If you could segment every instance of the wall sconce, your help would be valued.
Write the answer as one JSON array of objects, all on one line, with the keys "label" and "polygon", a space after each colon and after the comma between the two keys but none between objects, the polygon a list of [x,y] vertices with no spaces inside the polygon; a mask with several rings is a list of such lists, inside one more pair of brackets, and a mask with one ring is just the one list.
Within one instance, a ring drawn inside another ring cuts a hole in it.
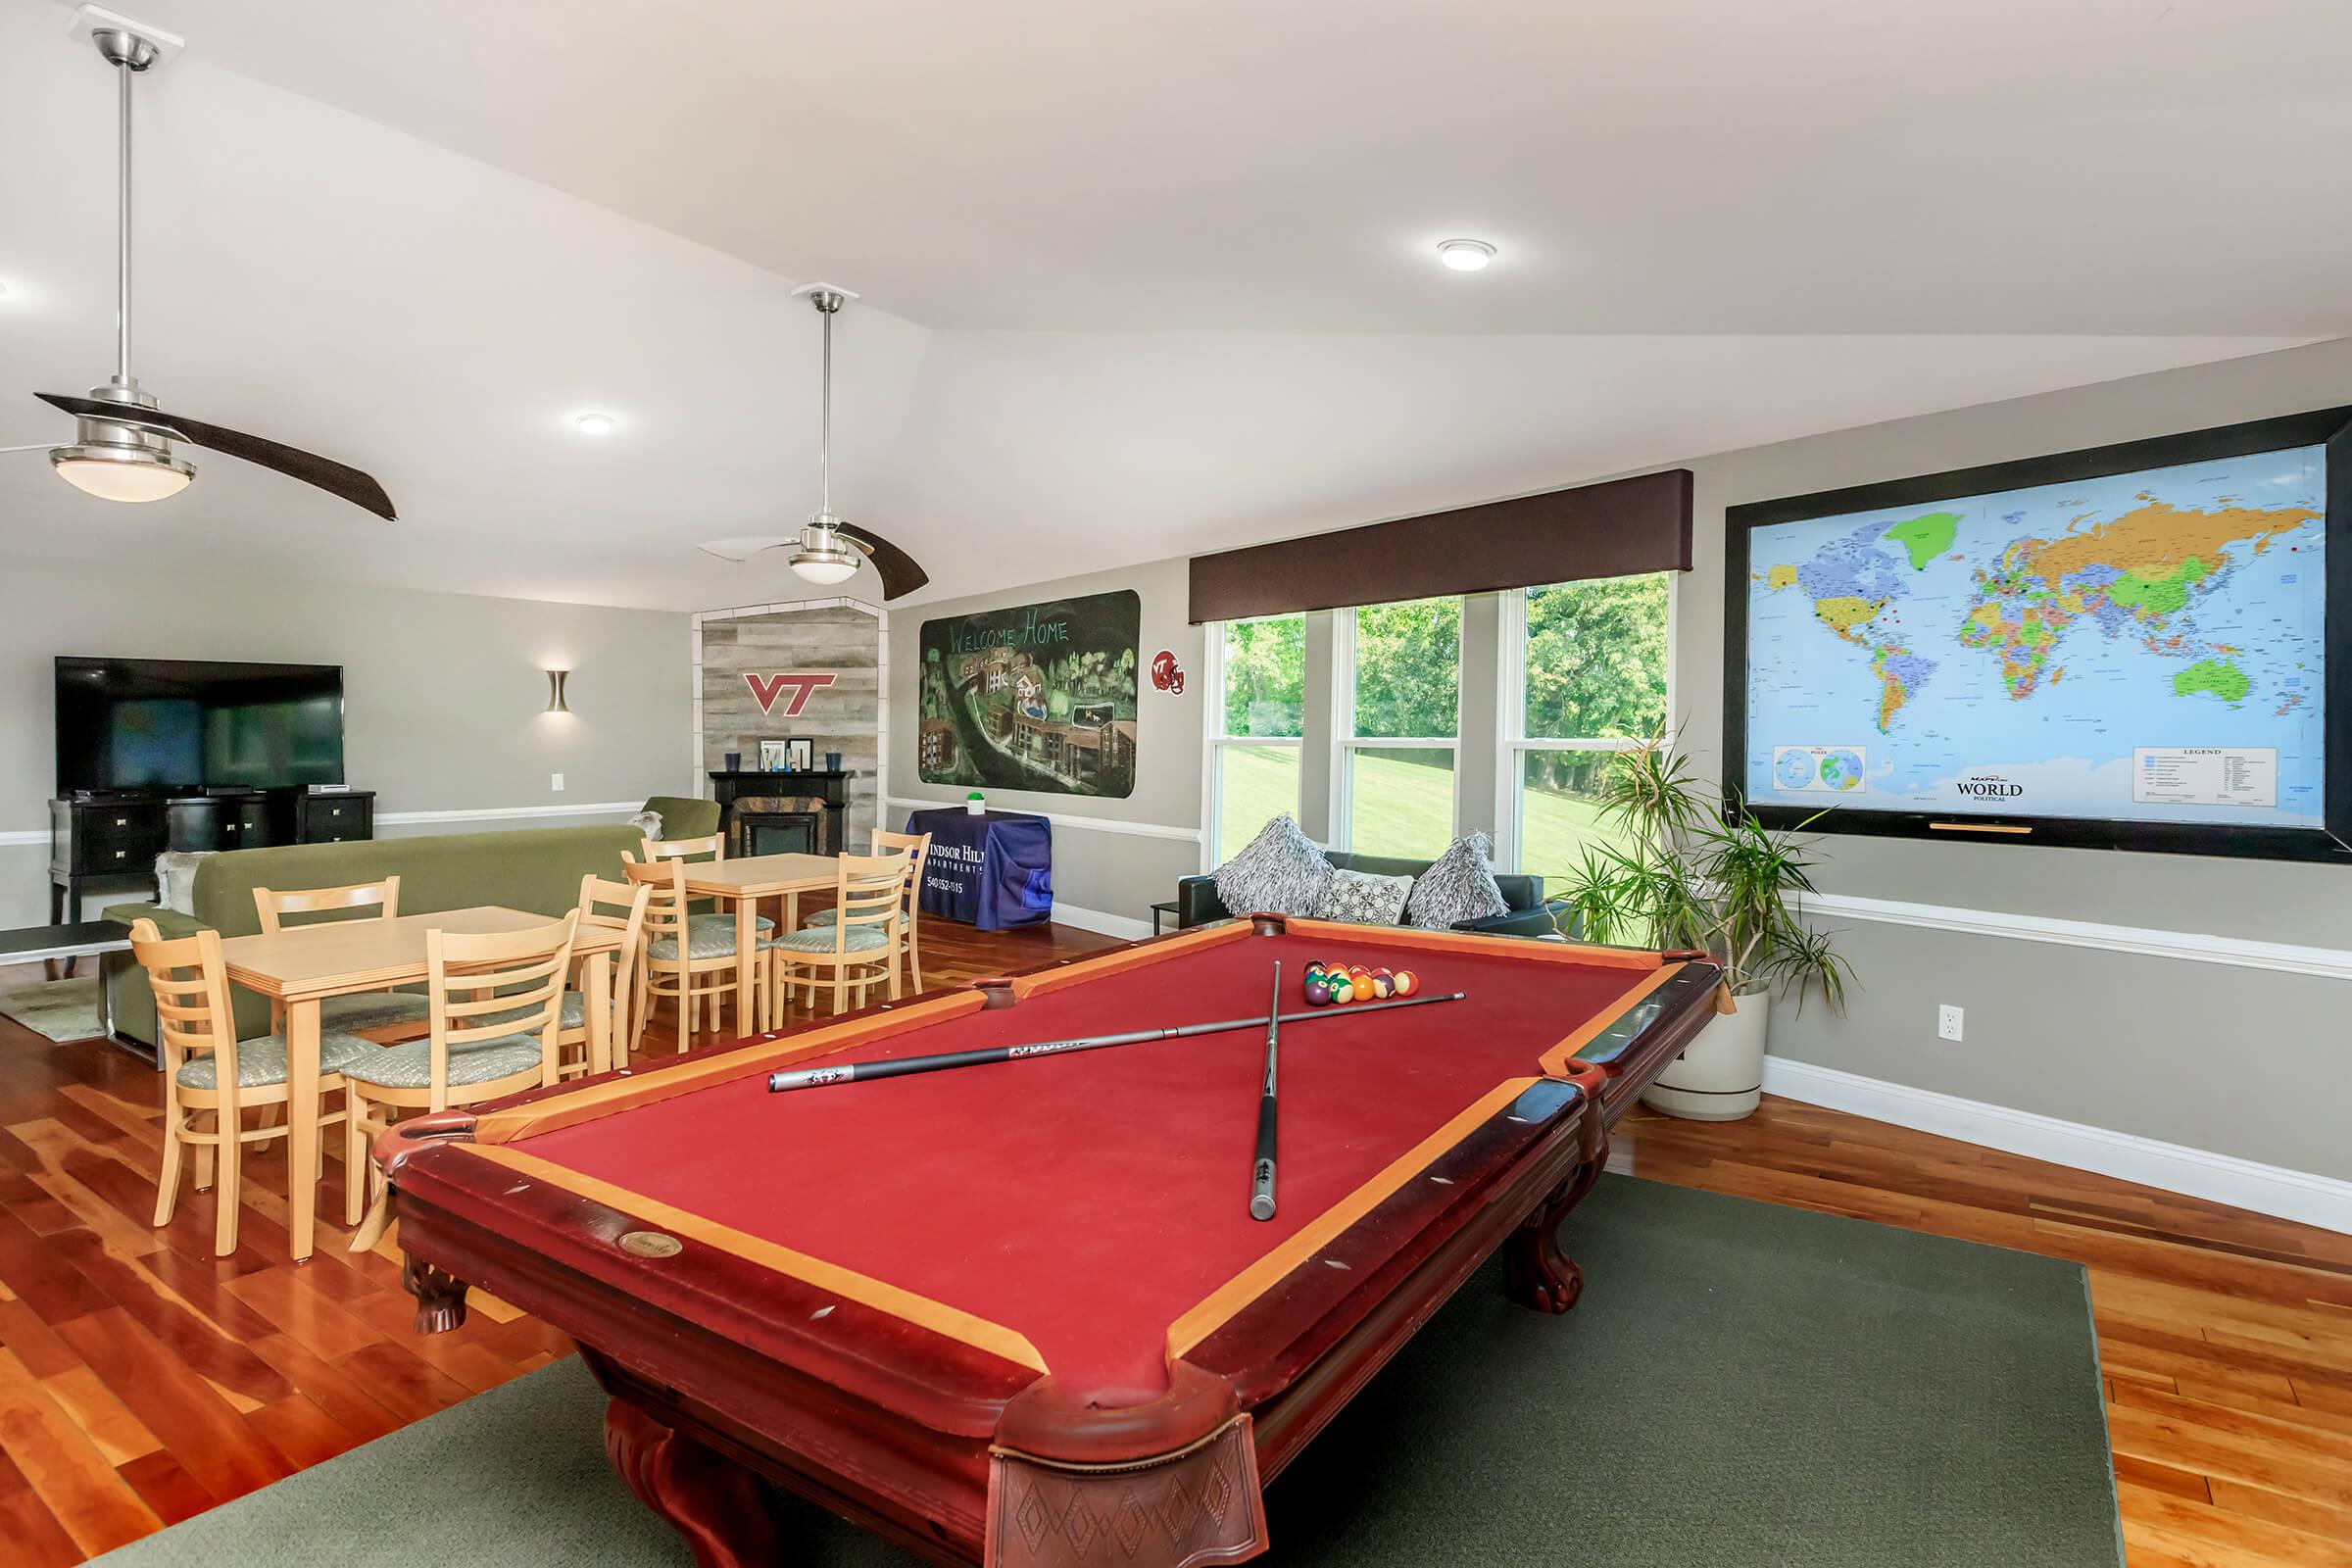
[{"label": "wall sconce", "polygon": [[552,668],[545,671],[549,682],[549,700],[545,711],[552,713],[569,713],[564,691],[569,670]]}]

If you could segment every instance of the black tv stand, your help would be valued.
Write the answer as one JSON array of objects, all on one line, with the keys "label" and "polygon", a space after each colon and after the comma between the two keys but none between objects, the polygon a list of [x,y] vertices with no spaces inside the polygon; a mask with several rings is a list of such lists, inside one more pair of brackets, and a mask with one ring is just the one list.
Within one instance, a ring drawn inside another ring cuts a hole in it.
[{"label": "black tv stand", "polygon": [[83,893],[153,887],[155,858],[167,851],[213,851],[372,838],[373,791],[341,789],[316,794],[304,786],[166,791],[78,791],[51,802],[50,907],[52,924],[80,922]]}]

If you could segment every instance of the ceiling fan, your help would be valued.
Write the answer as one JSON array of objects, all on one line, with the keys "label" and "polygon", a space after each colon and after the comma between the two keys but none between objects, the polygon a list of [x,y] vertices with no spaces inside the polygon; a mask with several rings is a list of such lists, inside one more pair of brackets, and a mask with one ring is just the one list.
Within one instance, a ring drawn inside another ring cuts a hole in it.
[{"label": "ceiling fan", "polygon": [[833,316],[857,294],[822,283],[813,283],[793,291],[809,299],[823,320],[823,409],[820,509],[798,533],[780,536],[746,536],[705,542],[697,548],[725,560],[740,562],[766,550],[789,545],[798,546],[789,562],[794,571],[813,583],[840,584],[855,575],[860,561],[870,561],[880,574],[886,602],[916,591],[929,581],[927,573],[901,549],[867,529],[851,524],[831,512],[829,474],[831,340]]},{"label": "ceiling fan", "polygon": [[[75,417],[74,443],[48,449],[55,472],[77,488],[104,499],[126,502],[156,501],[177,494],[195,475],[194,466],[172,450],[174,442],[220,452],[296,478],[364,508],[388,520],[397,520],[391,500],[377,480],[355,467],[290,446],[163,411],[131,374],[131,80],[177,47],[179,39],[86,4],[74,15],[73,31],[87,31],[102,57],[116,69],[119,81],[119,165],[118,354],[115,374],[85,397],[36,392],[38,399]],[[41,450],[37,445],[0,448],[3,453]]]}]

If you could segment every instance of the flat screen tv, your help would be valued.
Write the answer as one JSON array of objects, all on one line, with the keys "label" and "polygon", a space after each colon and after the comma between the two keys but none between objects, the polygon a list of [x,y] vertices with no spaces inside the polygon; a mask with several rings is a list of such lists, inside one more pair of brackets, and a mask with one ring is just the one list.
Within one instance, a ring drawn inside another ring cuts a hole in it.
[{"label": "flat screen tv", "polygon": [[342,670],[336,665],[60,657],[56,661],[57,785],[60,792],[130,790],[170,793],[343,783],[344,779]]}]

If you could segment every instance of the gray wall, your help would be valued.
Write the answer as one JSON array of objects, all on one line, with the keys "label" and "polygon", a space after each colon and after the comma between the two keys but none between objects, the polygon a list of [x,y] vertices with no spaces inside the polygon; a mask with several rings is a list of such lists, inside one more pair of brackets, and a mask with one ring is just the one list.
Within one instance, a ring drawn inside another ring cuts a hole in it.
[{"label": "gray wall", "polygon": [[[889,792],[894,798],[940,804],[960,804],[966,790],[921,783],[915,759],[919,630],[923,621],[1012,605],[1126,589],[1136,590],[1142,603],[1136,785],[1127,799],[990,789],[986,794],[992,808],[1101,819],[1190,831],[1195,838],[1148,836],[1054,824],[1056,904],[1132,920],[1148,920],[1150,903],[1171,898],[1177,877],[1200,870],[1203,706],[1201,631],[1186,622],[1189,567],[1179,559],[1118,571],[1043,582],[1024,589],[892,611],[889,634]],[[1188,678],[1182,697],[1159,692],[1149,683],[1149,662],[1163,647],[1174,652]],[[902,825],[905,806],[893,806],[883,813],[892,826]]]},{"label": "gray wall", "polygon": [[[562,808],[692,792],[688,618],[686,614],[229,576],[195,581],[123,571],[95,573],[0,559],[0,927],[46,920],[47,807],[54,790],[53,657],[66,654],[341,663],[346,677],[346,775],[356,787],[376,789],[378,813]],[[386,825],[386,835],[552,825],[572,816]],[[569,715],[546,714],[546,667],[569,667]],[[97,894],[99,905],[137,895]],[[554,772],[565,775],[561,794],[550,788]]]},{"label": "gray wall", "polygon": [[[1778,1006],[1770,1043],[1777,1056],[2339,1178],[2352,1178],[2343,1108],[2352,1102],[2352,987],[2338,981],[1924,929],[1844,922],[1842,941],[1864,983],[1846,1018]],[[1710,777],[1718,773],[1722,718],[1724,510],[1732,505],[2352,403],[2352,339],[1862,428],[1695,461],[1697,567],[1678,587],[1677,701],[1690,742]],[[2041,848],[1834,837],[1825,840],[1824,891],[1939,906],[2352,949],[2352,869],[2302,864]],[[1965,1044],[1939,1043],[1934,1013],[1941,1002],[1967,1008]],[[2341,632],[2331,636],[2330,657],[2352,657]]]},{"label": "gray wall", "polygon": [[[2352,988],[2341,981],[1887,924],[1838,921],[1841,944],[1861,976],[1846,1018],[1781,1005],[1772,1024],[1775,1054],[1864,1076],[2339,1178],[2352,1179],[2342,1107],[2352,1101]],[[1724,509],[1736,504],[2352,403],[2352,339],[1867,427],[1681,463],[1696,472],[1696,569],[1679,581],[1676,708],[1704,774],[1717,776],[1722,712]],[[2295,864],[1989,845],[1827,838],[1821,883],[1828,892],[1971,909],[2352,949],[2352,870]],[[1200,686],[1178,704],[1149,702],[1142,755],[1148,782],[1128,804],[1035,796],[1008,804],[1193,826],[1201,820]],[[1135,916],[1197,862],[1196,845],[1061,832],[1055,875],[1067,902]],[[1462,827],[1494,829],[1493,601],[1467,606],[1460,792]],[[1184,620],[1184,564],[1172,562],[995,597],[995,602],[1130,586],[1144,590],[1147,654],[1164,641],[1198,670],[1200,639]],[[1328,731],[1331,675],[1328,616],[1309,616],[1307,706],[1310,735]],[[1304,756],[1301,821],[1312,836],[1327,836],[1328,768],[1312,744]],[[893,702],[911,714],[915,612],[895,618]],[[894,742],[894,794],[914,793],[910,722]],[[1966,1008],[1965,1044],[1937,1041],[1934,1012],[1944,1002]]]}]

